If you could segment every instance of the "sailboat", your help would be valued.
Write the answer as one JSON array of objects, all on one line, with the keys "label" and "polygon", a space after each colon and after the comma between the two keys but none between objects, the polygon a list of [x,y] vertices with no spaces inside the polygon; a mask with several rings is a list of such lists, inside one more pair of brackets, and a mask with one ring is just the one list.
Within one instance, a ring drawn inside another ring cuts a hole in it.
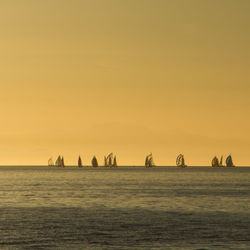
[{"label": "sailboat", "polygon": [[113,167],[114,165],[113,160],[114,162],[113,153],[111,153],[106,156],[104,156],[104,166],[107,167]]},{"label": "sailboat", "polygon": [[94,156],[92,160],[92,166],[94,167],[98,167],[98,162],[96,157]]},{"label": "sailboat", "polygon": [[155,167],[155,165],[152,154],[151,152],[149,159],[149,167]]},{"label": "sailboat", "polygon": [[223,164],[223,156],[221,156],[220,161],[219,163],[219,160],[216,155],[212,160],[212,167],[224,167]]},{"label": "sailboat", "polygon": [[111,167],[112,165],[112,158],[110,156],[108,159],[108,166]]},{"label": "sailboat", "polygon": [[150,168],[155,166],[152,154],[151,152],[150,154],[146,156],[145,162],[145,166],[146,168]]},{"label": "sailboat", "polygon": [[107,158],[108,157],[104,156],[104,167],[107,167],[108,166],[107,162]]},{"label": "sailboat", "polygon": [[48,166],[54,166],[54,163],[52,157],[48,160]]},{"label": "sailboat", "polygon": [[226,159],[226,167],[235,167],[233,163],[231,155],[229,155]]},{"label": "sailboat", "polygon": [[78,167],[81,168],[82,166],[82,161],[80,156],[79,155],[78,162]]},{"label": "sailboat", "polygon": [[217,157],[215,156],[212,160],[212,167],[219,167],[219,162]]},{"label": "sailboat", "polygon": [[112,167],[117,167],[117,163],[116,156],[114,156]]},{"label": "sailboat", "polygon": [[61,164],[62,160],[60,155],[59,155],[55,163],[55,164],[57,167],[61,167],[62,163]]},{"label": "sailboat", "polygon": [[187,167],[187,165],[185,165],[184,155],[180,154],[179,154],[176,159],[176,164],[178,167],[182,167],[183,168]]},{"label": "sailboat", "polygon": [[221,156],[219,166],[222,167],[223,167],[223,156]]},{"label": "sailboat", "polygon": [[107,165],[108,167],[112,167],[113,159],[113,153],[111,152],[107,157]]},{"label": "sailboat", "polygon": [[61,163],[61,167],[65,167],[64,163],[64,159],[62,155]]},{"label": "sailboat", "polygon": [[146,155],[145,163],[145,167],[148,167],[149,163],[148,155],[147,157]]}]

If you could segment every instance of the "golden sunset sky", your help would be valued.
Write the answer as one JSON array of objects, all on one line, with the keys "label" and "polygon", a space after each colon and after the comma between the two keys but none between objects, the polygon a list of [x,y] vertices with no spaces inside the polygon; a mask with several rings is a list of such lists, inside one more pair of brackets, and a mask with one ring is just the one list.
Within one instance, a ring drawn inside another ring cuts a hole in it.
[{"label": "golden sunset sky", "polygon": [[89,164],[93,154],[97,156],[99,163],[103,163],[103,156],[112,151],[117,154],[118,164],[143,165],[146,154],[152,152],[157,165],[174,165],[176,156],[180,153],[184,154],[188,165],[209,165],[213,156],[232,154],[235,165],[250,165],[250,0],[52,0],[0,0],[0,110],[1,114],[0,131],[0,165],[9,164],[46,164],[51,155],[55,160],[58,154],[63,154],[66,164],[75,164],[80,153],[84,164]]}]

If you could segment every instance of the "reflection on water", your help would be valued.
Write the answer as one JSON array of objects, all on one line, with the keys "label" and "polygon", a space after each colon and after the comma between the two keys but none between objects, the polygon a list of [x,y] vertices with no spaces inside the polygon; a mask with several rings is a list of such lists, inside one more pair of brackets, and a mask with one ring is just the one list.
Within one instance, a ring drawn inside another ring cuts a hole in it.
[{"label": "reflection on water", "polygon": [[93,169],[33,167],[0,167],[0,248],[7,248],[72,248],[115,248],[164,248],[168,247],[175,248],[183,247],[188,248],[243,248],[250,247],[250,168],[223,169],[201,168],[191,168],[183,169],[166,167],[151,169],[139,168]]}]

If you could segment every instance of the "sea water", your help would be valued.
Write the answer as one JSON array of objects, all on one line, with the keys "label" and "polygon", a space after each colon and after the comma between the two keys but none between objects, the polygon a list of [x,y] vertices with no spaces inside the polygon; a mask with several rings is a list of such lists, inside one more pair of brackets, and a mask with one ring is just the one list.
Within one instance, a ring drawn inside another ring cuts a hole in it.
[{"label": "sea water", "polygon": [[159,167],[148,169],[141,167],[95,168],[84,168],[68,167],[64,168],[48,167],[19,167],[0,167],[0,249],[147,249],[237,249],[250,248],[250,168],[223,168],[191,167],[183,169],[174,167]]}]

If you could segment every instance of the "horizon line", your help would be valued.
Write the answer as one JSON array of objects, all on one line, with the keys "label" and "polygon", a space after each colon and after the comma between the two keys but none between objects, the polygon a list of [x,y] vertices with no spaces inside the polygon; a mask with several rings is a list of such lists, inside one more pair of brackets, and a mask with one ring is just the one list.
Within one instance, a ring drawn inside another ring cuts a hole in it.
[{"label": "horizon line", "polygon": [[[32,165],[28,164],[26,165],[22,164],[20,165],[12,164],[10,165],[0,165],[0,167],[40,167],[57,168],[65,168],[69,167],[84,168],[92,168],[92,166],[95,170],[95,168],[113,168],[115,167],[106,167],[103,165],[99,165],[98,167],[94,167],[92,165],[83,165],[82,167],[78,167],[78,165],[65,165],[65,167],[52,166],[44,165]],[[218,168],[231,168],[246,167],[250,167],[250,165],[246,166],[247,165],[238,165],[234,167],[225,167],[227,166],[219,167],[213,167],[210,165],[189,165],[186,167],[201,167]],[[141,167],[146,168],[145,165],[119,165],[114,168],[126,167]],[[180,168],[179,166],[173,165],[157,165],[153,167],[150,167],[150,169],[161,167],[169,167]]]}]

